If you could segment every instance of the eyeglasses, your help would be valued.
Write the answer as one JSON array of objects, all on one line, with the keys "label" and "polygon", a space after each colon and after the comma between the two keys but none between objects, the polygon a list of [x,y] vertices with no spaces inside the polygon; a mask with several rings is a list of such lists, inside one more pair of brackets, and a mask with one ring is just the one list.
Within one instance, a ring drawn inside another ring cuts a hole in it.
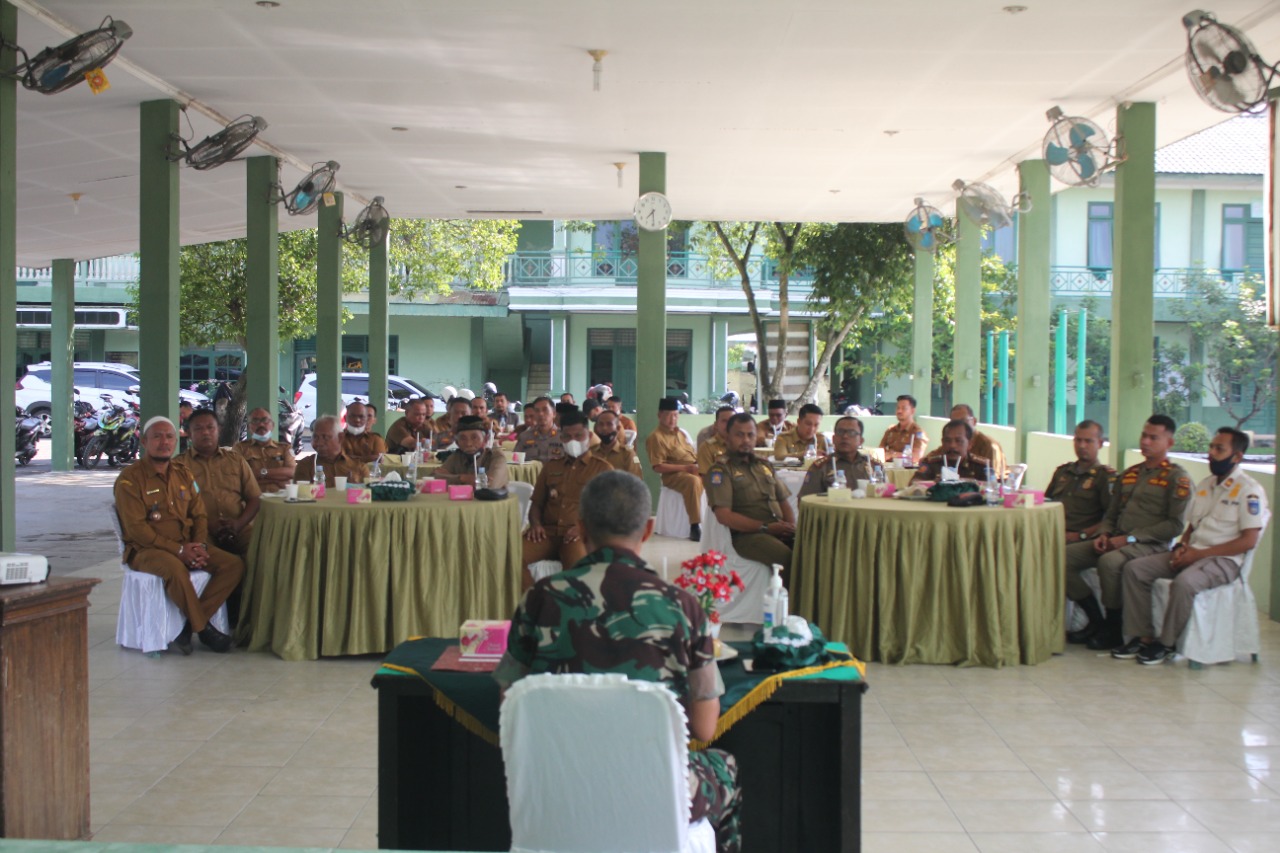
[{"label": "eyeglasses", "polygon": [[271,417],[254,417],[249,419],[251,423],[267,423],[271,421]]},{"label": "eyeglasses", "polygon": [[836,429],[834,433],[836,437],[858,437],[862,436],[862,432],[851,429]]}]

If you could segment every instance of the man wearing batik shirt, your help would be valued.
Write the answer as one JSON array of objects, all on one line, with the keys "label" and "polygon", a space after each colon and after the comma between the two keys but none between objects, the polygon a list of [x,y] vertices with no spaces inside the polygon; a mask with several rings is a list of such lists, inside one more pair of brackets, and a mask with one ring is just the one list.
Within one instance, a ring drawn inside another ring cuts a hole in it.
[{"label": "man wearing batik shirt", "polygon": [[[593,478],[583,491],[580,518],[589,553],[572,568],[539,581],[527,591],[512,620],[508,649],[493,675],[504,691],[526,675],[548,673],[623,673],[630,679],[663,683],[673,691],[685,709],[690,736],[706,742],[714,736],[724,687],[715,660],[705,612],[694,596],[660,579],[637,555],[653,530],[650,492],[639,478],[612,469]],[[735,853],[741,848],[739,821],[740,797],[735,759],[720,749],[689,752],[689,779],[692,796],[691,821],[707,818],[715,830],[718,851]]]}]

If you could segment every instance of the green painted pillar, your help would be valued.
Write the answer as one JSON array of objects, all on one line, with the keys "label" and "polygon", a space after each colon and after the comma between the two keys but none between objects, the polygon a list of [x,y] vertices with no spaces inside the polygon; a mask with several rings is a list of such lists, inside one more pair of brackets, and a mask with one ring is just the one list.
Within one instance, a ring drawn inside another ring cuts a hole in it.
[{"label": "green painted pillar", "polygon": [[953,403],[965,403],[978,410],[981,381],[981,227],[962,214],[957,216],[958,229],[955,265],[955,321],[953,351]]},{"label": "green painted pillar", "polygon": [[[639,229],[637,298],[636,400],[637,448],[643,448],[645,439],[657,427],[657,407],[666,390],[666,231],[653,232]],[[657,152],[639,154],[638,193],[666,192],[666,154]],[[641,454],[645,480],[656,499],[661,479],[651,470],[646,454]]]},{"label": "green painted pillar", "polygon": [[1020,189],[1030,197],[1031,211],[1019,214],[1018,262],[1018,315],[1015,400],[1016,452],[1013,461],[1027,460],[1027,437],[1031,432],[1046,431],[1049,426],[1049,389],[1050,273],[1052,206],[1048,165],[1042,160],[1026,160],[1019,164]]},{"label": "green painted pillar", "polygon": [[912,354],[911,393],[916,399],[922,416],[932,414],[931,364],[933,344],[932,307],[935,259],[932,254],[922,250],[915,253],[915,287],[912,334]]},{"label": "green painted pillar", "polygon": [[1054,399],[1054,432],[1058,434],[1067,434],[1067,408],[1066,393],[1068,365],[1067,339],[1068,313],[1062,308],[1054,333],[1055,390]]},{"label": "green painted pillar", "polygon": [[165,99],[142,103],[140,120],[139,281],[138,301],[140,397],[142,423],[156,416],[164,416],[177,423],[180,336],[179,209],[179,165],[166,158],[172,135],[178,132],[180,110],[177,101]]},{"label": "green painted pillar", "polygon": [[998,342],[998,390],[996,412],[994,423],[1001,425],[1009,425],[1008,394],[1010,382],[1009,359],[1009,331],[1004,330],[999,333]]},{"label": "green painted pillar", "polygon": [[343,193],[335,191],[333,205],[321,204],[318,210],[317,302],[316,353],[317,391],[316,416],[339,414],[341,406],[342,338],[342,284],[341,280]]},{"label": "green painted pillar", "polygon": [[[378,407],[383,422],[379,429],[385,430],[390,421],[386,411],[389,353],[389,318],[388,313],[389,283],[388,237],[370,247],[368,296],[369,300],[368,329],[368,346],[369,400]],[[480,342],[473,342],[473,349]]]},{"label": "green painted pillar", "polygon": [[982,421],[988,423],[996,423],[995,416],[996,399],[995,392],[995,330],[989,330],[986,334],[985,400]]},{"label": "green painted pillar", "polygon": [[279,286],[278,277],[279,255],[279,205],[275,197],[278,174],[277,157],[266,155],[249,157],[246,163],[246,221],[248,306],[246,348],[248,376],[247,400],[249,411],[260,406],[277,418],[280,379],[279,370]]},{"label": "green painted pillar", "polygon": [[[0,323],[7,324],[16,320],[16,114],[17,80],[4,75],[0,80]],[[16,530],[15,493],[14,429],[0,427],[0,551],[14,551]],[[14,409],[17,356],[15,338],[6,334],[0,350],[0,412],[7,417]],[[0,41],[11,44],[18,43],[16,8],[9,3],[0,0]],[[16,51],[0,47],[0,72],[8,72],[17,65]]]},{"label": "green painted pillar", "polygon": [[709,391],[709,395],[719,397],[727,392],[728,373],[729,367],[727,362],[728,344],[728,324],[727,319],[713,317],[711,323],[711,349],[712,353]]},{"label": "green painted pillar", "polygon": [[1081,308],[1078,316],[1076,362],[1077,373],[1076,394],[1076,424],[1086,419],[1087,385],[1087,342],[1088,312],[1086,308]]},{"label": "green painted pillar", "polygon": [[1156,109],[1154,103],[1137,103],[1117,108],[1117,134],[1123,137],[1126,160],[1116,168],[1113,246],[1113,269],[1111,379],[1109,406],[1109,426],[1115,464],[1121,468],[1125,450],[1137,446],[1143,425],[1153,409],[1152,366],[1154,362],[1154,305],[1153,292],[1154,270],[1155,152]]},{"label": "green painted pillar", "polygon": [[72,259],[54,259],[52,266],[51,343],[51,465],[53,471],[68,471],[72,469],[74,444],[73,403],[74,323],[75,301],[74,281],[76,262]]},{"label": "green painted pillar", "polygon": [[[573,390],[568,388],[568,339],[567,313],[554,313],[550,319],[550,394],[556,402],[562,393]],[[575,399],[579,399],[579,394],[575,393]]]}]

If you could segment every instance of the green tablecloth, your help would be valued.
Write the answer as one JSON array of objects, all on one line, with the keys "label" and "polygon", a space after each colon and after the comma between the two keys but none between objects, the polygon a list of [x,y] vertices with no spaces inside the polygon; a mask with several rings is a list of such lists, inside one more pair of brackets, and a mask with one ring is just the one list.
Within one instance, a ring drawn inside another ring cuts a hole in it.
[{"label": "green tablecloth", "polygon": [[952,508],[940,503],[869,499],[831,505],[826,497],[810,496],[802,501],[790,586],[792,610],[822,626],[828,637],[846,642],[857,658],[888,663],[932,663],[997,666],[1042,662],[1063,649],[1064,576],[1064,521],[1061,507],[1055,503],[1033,508]]},{"label": "green tablecloth", "polygon": [[[518,464],[508,462],[508,471],[512,482],[521,482],[534,485],[542,467],[542,463],[536,460]],[[384,457],[381,467],[384,473],[396,472],[403,476],[408,466],[400,461],[400,457],[394,455],[390,458]],[[419,466],[420,475],[431,475],[442,463],[431,461]]]},{"label": "green tablecloth", "polygon": [[263,499],[249,552],[238,638],[252,650],[270,649],[286,660],[315,659],[319,656],[384,653],[412,635],[455,635],[464,619],[509,619],[519,599],[521,556],[519,505],[514,497],[499,502],[451,501],[444,495],[417,495],[406,501],[347,505],[345,497],[332,491],[322,502],[290,505],[279,499]]}]

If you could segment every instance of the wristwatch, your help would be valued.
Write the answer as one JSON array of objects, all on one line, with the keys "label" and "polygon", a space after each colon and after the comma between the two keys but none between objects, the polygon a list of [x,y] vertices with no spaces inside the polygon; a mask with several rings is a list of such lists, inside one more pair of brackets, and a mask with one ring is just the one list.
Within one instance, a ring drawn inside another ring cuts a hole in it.
[{"label": "wristwatch", "polygon": [[1078,533],[1079,539],[1083,541],[1088,539],[1088,534],[1082,531]]},{"label": "wristwatch", "polygon": [[1126,538],[1126,544],[1136,544],[1139,540],[1133,535],[1128,535]]},{"label": "wristwatch", "polygon": [[761,522],[760,532],[767,533],[769,525],[767,522]]}]

